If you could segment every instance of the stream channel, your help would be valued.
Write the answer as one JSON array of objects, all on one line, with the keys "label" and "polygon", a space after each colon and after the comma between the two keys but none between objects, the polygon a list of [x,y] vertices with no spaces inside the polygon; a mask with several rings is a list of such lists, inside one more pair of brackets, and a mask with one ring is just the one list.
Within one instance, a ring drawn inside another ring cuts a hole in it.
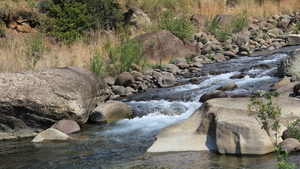
[{"label": "stream channel", "polygon": [[[164,127],[187,118],[203,103],[198,102],[202,95],[207,92],[215,89],[227,83],[232,82],[237,84],[239,88],[228,94],[233,95],[243,95],[250,96],[255,90],[269,90],[273,84],[281,80],[275,76],[277,69],[277,64],[290,52],[296,49],[297,45],[280,49],[270,52],[257,53],[250,57],[241,57],[223,62],[205,65],[202,69],[204,73],[209,72],[216,75],[199,76],[199,83],[195,84],[189,83],[189,79],[179,79],[180,85],[169,88],[160,88],[150,89],[148,92],[137,94],[131,97],[121,99],[133,109],[133,117],[108,124],[86,124],[82,126],[81,132],[72,136],[78,139],[67,142],[56,142],[37,144],[30,143],[33,138],[25,138],[21,139],[0,141],[0,169],[5,168],[9,169],[16,168],[61,169],[72,168],[92,168],[96,169],[103,168],[129,168],[134,169],[154,168],[191,169],[195,168],[212,169],[221,168],[225,169],[229,168],[250,169],[258,168],[271,169],[276,168],[277,161],[274,153],[261,156],[234,156],[214,154],[208,151],[190,152],[148,153],[146,151],[152,144],[159,131]],[[288,161],[296,163],[300,167],[300,160],[298,154],[291,154]],[[245,73],[248,75],[240,79],[232,79],[229,77]]]}]

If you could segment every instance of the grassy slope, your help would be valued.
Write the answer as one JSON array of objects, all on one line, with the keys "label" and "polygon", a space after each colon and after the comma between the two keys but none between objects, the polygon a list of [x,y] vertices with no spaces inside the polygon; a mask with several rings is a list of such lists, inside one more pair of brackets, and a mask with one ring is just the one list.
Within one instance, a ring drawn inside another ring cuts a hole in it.
[{"label": "grassy slope", "polygon": [[[6,30],[6,37],[0,39],[0,72],[15,72],[33,68],[37,69],[46,68],[68,66],[76,66],[89,68],[90,59],[95,51],[100,52],[104,57],[106,53],[103,49],[103,43],[109,40],[111,41],[118,42],[118,38],[111,32],[107,32],[99,31],[95,33],[95,40],[89,44],[79,41],[70,47],[60,44],[52,43],[44,37],[42,37],[42,44],[50,49],[42,58],[35,59],[28,55],[29,50],[32,46],[32,43],[25,43],[27,42],[39,40],[35,34],[30,35],[17,33],[11,30]],[[125,10],[132,7],[140,8],[147,13],[154,24],[154,26],[160,12],[167,8],[175,10],[179,14],[185,14],[189,16],[196,13],[200,13],[211,19],[218,13],[227,14],[235,14],[240,13],[245,9],[247,10],[250,17],[264,18],[272,16],[276,14],[291,14],[292,12],[299,11],[300,4],[300,0],[283,0],[279,3],[272,3],[271,0],[265,2],[261,7],[253,0],[244,0],[238,5],[233,8],[226,8],[225,4],[225,0],[153,0],[141,0],[137,1],[133,0],[117,0]],[[36,11],[35,4],[36,0],[2,0],[0,3],[0,8],[7,10],[17,11],[24,10]],[[132,37],[144,32],[150,31],[150,29],[146,30],[139,30],[130,36]]]}]

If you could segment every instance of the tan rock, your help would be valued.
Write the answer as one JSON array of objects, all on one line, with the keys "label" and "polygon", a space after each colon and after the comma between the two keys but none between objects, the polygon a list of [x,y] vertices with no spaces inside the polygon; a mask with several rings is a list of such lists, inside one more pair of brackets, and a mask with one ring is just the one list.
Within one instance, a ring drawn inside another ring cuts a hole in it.
[{"label": "tan rock", "polygon": [[58,130],[53,128],[50,128],[40,133],[36,136],[35,137],[31,142],[35,143],[39,143],[45,141],[65,141],[70,140],[70,137],[66,134]]},{"label": "tan rock", "polygon": [[281,87],[286,85],[291,82],[290,79],[292,78],[283,78],[283,79],[279,81],[279,82],[274,84],[274,86],[270,89],[273,91],[275,91]]},{"label": "tan rock", "polygon": [[[195,151],[206,150],[215,151],[224,154],[266,154],[274,151],[274,147],[272,141],[275,143],[275,138],[270,139],[266,131],[262,129],[260,124],[253,116],[249,116],[249,111],[247,107],[250,102],[249,98],[220,98],[208,100],[187,119],[166,127],[156,136],[156,140],[152,146],[146,151],[151,152],[185,151]],[[283,120],[299,118],[300,116],[300,110],[297,105],[298,101],[297,99],[285,97],[280,97],[274,100],[282,109],[282,116]],[[285,129],[283,126],[280,133]],[[278,137],[278,143],[280,140]]]},{"label": "tan rock", "polygon": [[126,118],[132,116],[132,111],[125,103],[117,101],[108,101],[110,102],[102,103],[98,104],[98,105],[92,112],[90,116],[90,120],[93,122],[109,123],[115,121]]}]

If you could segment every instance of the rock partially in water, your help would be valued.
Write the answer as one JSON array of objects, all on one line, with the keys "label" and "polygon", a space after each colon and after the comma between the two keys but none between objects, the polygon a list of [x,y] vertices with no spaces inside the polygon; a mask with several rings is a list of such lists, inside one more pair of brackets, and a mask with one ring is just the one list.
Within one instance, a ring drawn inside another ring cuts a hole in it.
[{"label": "rock partially in water", "polygon": [[211,91],[210,91],[206,93],[200,98],[200,102],[204,102],[211,99],[216,98],[223,98],[228,97],[228,94],[226,92],[219,90],[213,90]]},{"label": "rock partially in water", "polygon": [[299,151],[300,149],[300,144],[298,140],[294,138],[288,138],[279,143],[279,145],[281,152],[286,152],[284,151],[292,152]]},{"label": "rock partially in water", "polygon": [[97,107],[91,112],[90,117],[90,121],[93,122],[104,123],[108,123],[122,119],[127,118],[132,116],[132,111],[125,103],[117,101],[109,101],[105,103],[99,103]]},{"label": "rock partially in water", "polygon": [[[156,137],[154,144],[146,151],[151,152],[192,151],[208,150],[224,154],[236,154],[240,155],[244,154],[263,155],[274,151],[273,142],[280,138],[271,137],[262,129],[260,124],[253,116],[249,116],[248,104],[250,103],[250,98],[218,98],[209,100],[201,105],[202,106],[198,109],[187,119],[163,128]],[[282,120],[300,118],[300,110],[298,106],[298,99],[287,97],[277,97],[279,98],[273,101],[282,108]]]},{"label": "rock partially in water", "polygon": [[89,114],[93,109],[98,101],[106,98],[110,95],[107,86],[104,81],[84,68],[69,67],[62,68],[58,68],[35,70],[31,70],[14,73],[0,73],[0,92],[1,96],[0,101],[0,140],[3,139],[26,137],[34,136],[40,132],[48,128],[59,120],[66,119],[73,120],[80,124],[84,123],[88,120]]},{"label": "rock partially in water", "polygon": [[50,128],[40,133],[36,136],[35,137],[31,142],[36,143],[40,143],[46,141],[66,141],[70,140],[70,137],[66,134],[58,130],[53,128]]}]

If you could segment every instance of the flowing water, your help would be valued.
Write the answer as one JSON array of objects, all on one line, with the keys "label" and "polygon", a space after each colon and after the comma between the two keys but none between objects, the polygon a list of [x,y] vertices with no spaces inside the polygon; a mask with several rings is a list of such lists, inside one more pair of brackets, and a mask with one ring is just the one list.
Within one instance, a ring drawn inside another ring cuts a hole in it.
[{"label": "flowing water", "polygon": [[[181,168],[250,168],[276,168],[276,158],[275,154],[270,154],[262,156],[241,156],[243,157],[219,155],[211,153],[207,151],[195,152],[149,153],[146,152],[153,142],[154,138],[162,128],[169,125],[187,118],[203,103],[199,102],[200,97],[206,92],[217,88],[229,82],[235,82],[240,88],[228,94],[233,95],[251,95],[254,90],[269,90],[274,83],[281,79],[274,77],[279,61],[297,47],[289,47],[276,52],[258,55],[250,57],[243,57],[225,62],[210,64],[203,67],[203,72],[219,72],[215,75],[203,76],[199,76],[199,84],[192,84],[188,83],[188,79],[179,79],[182,85],[164,89],[152,89],[148,92],[139,94],[129,98],[123,98],[121,99],[133,109],[133,117],[108,124],[97,125],[95,124],[87,124],[82,127],[82,132],[72,135],[76,139],[69,142],[53,142],[38,144],[31,143],[32,138],[28,138],[15,140],[0,141],[0,168],[92,168]],[[291,162],[295,162],[300,167],[299,155],[294,154],[289,157]],[[247,73],[246,76],[240,79],[229,78],[242,72]],[[261,65],[269,65],[267,70]]]}]

